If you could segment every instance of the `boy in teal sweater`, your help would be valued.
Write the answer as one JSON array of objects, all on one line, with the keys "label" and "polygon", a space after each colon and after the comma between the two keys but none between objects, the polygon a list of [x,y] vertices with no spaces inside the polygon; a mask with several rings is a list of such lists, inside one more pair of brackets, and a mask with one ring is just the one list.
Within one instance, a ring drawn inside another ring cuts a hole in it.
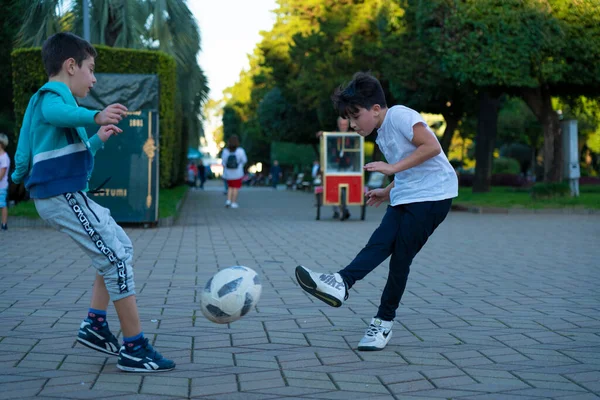
[{"label": "boy in teal sweater", "polygon": [[[96,51],[90,43],[70,33],[58,33],[47,39],[42,48],[42,57],[49,80],[30,100],[25,114],[15,157],[16,167],[12,177],[15,183],[24,182],[40,216],[54,228],[69,235],[92,260],[93,265],[97,270],[88,317],[81,323],[77,339],[81,344],[104,353],[118,356],[117,368],[132,372],[154,372],[172,370],[176,364],[157,353],[143,334],[136,303],[132,264],[133,256],[132,243],[124,231],[112,218],[109,210],[97,204],[86,195],[87,185],[93,169],[94,154],[110,136],[122,132],[116,125],[125,117],[128,108],[119,104],[110,105],[100,112],[78,107],[75,97],[85,97],[96,81],[94,74]],[[124,342],[120,348],[106,321],[106,312],[109,300],[113,301],[120,321]],[[83,126],[101,125],[98,133],[89,139]]]}]

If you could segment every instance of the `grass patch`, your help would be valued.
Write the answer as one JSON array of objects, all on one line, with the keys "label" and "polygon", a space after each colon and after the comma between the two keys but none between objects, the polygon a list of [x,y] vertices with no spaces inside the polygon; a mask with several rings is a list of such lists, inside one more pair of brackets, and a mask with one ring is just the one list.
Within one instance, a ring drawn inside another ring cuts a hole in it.
[{"label": "grass patch", "polygon": [[[177,210],[176,208],[178,203],[184,196],[188,189],[188,185],[183,185],[168,189],[160,189],[159,196],[159,218],[164,218],[175,215]],[[16,217],[39,218],[39,216],[36,210],[33,200],[21,202],[15,206],[9,208],[9,217]]]},{"label": "grass patch", "polygon": [[39,216],[35,207],[33,200],[25,201],[19,203],[15,206],[9,207],[8,211],[9,217],[23,217],[35,219],[40,217]]},{"label": "grass patch", "polygon": [[168,189],[160,189],[159,194],[159,218],[164,218],[176,215],[177,209],[177,205],[185,195],[189,188],[189,186],[185,185],[181,185]]},{"label": "grass patch", "polygon": [[468,187],[459,189],[459,195],[452,204],[470,206],[510,208],[515,207],[521,207],[533,209],[552,208],[561,208],[572,207],[588,209],[600,209],[600,185],[585,185],[580,187],[580,196],[537,200],[533,199],[529,190],[520,189],[505,187],[492,187],[489,193],[472,193],[472,188]]}]

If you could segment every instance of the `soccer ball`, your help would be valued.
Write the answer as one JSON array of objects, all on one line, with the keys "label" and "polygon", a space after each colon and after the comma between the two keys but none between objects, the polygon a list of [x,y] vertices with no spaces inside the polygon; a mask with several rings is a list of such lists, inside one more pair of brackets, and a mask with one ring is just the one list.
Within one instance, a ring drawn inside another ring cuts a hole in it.
[{"label": "soccer ball", "polygon": [[240,266],[234,266],[222,270],[215,274],[207,283],[202,293],[201,300],[201,311],[206,318],[211,321],[220,324],[226,324],[237,320],[248,313],[258,302],[262,289],[260,279],[256,272],[248,267]]}]

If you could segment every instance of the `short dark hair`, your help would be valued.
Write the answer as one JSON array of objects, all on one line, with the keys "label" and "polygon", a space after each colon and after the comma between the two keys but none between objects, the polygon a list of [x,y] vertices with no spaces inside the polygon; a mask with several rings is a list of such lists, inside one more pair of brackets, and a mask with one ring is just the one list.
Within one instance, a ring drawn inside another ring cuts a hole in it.
[{"label": "short dark hair", "polygon": [[63,62],[72,57],[77,63],[81,67],[83,61],[89,57],[96,57],[97,53],[95,49],[89,42],[70,32],[60,32],[49,37],[44,43],[42,47],[42,57],[45,69],[49,77],[59,74],[62,68]]},{"label": "short dark hair", "polygon": [[358,114],[358,107],[369,109],[377,103],[383,108],[387,108],[387,104],[382,86],[378,80],[368,72],[358,72],[353,77],[352,81],[344,87],[343,85],[336,89],[332,97],[333,104],[341,117],[346,118]]},{"label": "short dark hair", "polygon": [[240,145],[240,144],[238,136],[234,134],[235,135],[230,136],[228,140],[228,149],[231,151],[235,151]]}]

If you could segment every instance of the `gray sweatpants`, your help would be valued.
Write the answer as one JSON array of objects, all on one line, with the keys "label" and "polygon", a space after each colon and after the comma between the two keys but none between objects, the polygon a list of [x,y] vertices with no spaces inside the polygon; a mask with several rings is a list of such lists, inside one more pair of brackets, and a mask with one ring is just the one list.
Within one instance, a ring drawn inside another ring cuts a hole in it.
[{"label": "gray sweatpants", "polygon": [[135,287],[132,268],[133,252],[132,242],[124,231],[112,218],[108,209],[99,205],[92,200],[83,192],[75,192],[44,199],[34,199],[36,208],[40,216],[54,228],[69,235],[91,259],[93,265],[103,277],[111,299],[115,301],[135,294]]}]

